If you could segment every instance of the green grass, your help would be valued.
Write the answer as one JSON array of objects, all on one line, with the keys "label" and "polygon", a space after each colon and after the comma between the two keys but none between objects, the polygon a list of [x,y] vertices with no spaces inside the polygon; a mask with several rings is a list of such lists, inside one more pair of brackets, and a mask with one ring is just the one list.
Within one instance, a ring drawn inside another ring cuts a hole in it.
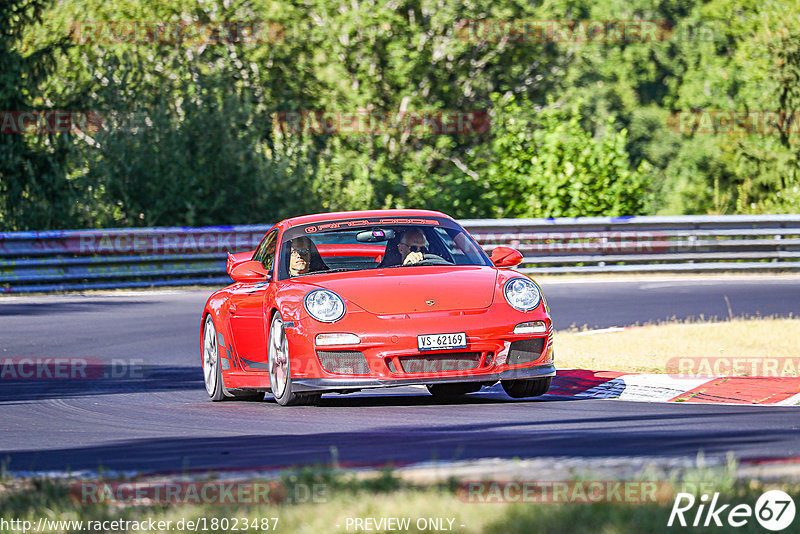
[{"label": "green grass", "polygon": [[[290,496],[292,488],[316,485],[325,488],[313,498],[289,498],[278,504],[250,505],[126,505],[102,504],[84,505],[71,500],[68,491],[70,481],[47,479],[10,479],[0,484],[0,516],[6,519],[15,518],[37,522],[40,516],[55,520],[109,521],[114,520],[142,521],[149,518],[172,522],[218,518],[278,518],[277,532],[298,533],[343,533],[356,531],[347,522],[347,518],[410,518],[410,528],[402,532],[434,532],[416,521],[431,518],[453,520],[453,532],[502,534],[547,532],[551,534],[583,532],[610,534],[686,531],[680,528],[667,529],[666,524],[672,505],[672,498],[657,503],[639,504],[596,503],[592,504],[468,503],[457,490],[458,481],[451,479],[430,485],[413,485],[389,469],[368,473],[342,471],[330,468],[309,468],[282,474],[281,479]],[[766,489],[781,488],[800,503],[800,484],[785,483],[769,486],[757,481],[737,481],[734,475],[735,465],[721,468],[700,468],[668,475],[642,472],[639,480],[667,480],[676,488],[682,483],[697,488],[720,492],[719,504],[753,504]],[[745,527],[735,530],[744,533],[764,531],[752,518]],[[707,528],[704,532],[727,532],[730,528]],[[216,528],[205,532],[232,532],[232,529]],[[367,532],[398,532],[383,528]],[[265,530],[248,528],[251,533]],[[581,480],[591,480],[591,476],[583,476]]]}]

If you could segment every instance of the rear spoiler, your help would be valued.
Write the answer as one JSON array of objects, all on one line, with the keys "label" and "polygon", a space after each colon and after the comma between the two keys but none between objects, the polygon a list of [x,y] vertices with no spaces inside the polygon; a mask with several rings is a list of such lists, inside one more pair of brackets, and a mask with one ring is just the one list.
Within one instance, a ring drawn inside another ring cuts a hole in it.
[{"label": "rear spoiler", "polygon": [[252,260],[255,251],[252,250],[233,254],[228,253],[227,260],[227,272],[230,276],[232,270],[235,266],[244,262]]}]

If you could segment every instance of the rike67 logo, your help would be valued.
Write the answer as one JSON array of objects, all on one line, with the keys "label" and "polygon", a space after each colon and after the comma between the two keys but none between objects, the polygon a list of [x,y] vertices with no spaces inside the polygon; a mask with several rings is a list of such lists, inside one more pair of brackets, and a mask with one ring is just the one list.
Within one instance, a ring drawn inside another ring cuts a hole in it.
[{"label": "rike67 logo", "polygon": [[794,501],[788,494],[780,490],[770,490],[761,495],[753,508],[747,504],[739,504],[731,507],[731,504],[718,504],[719,493],[714,493],[710,499],[708,494],[703,494],[698,500],[691,493],[677,493],[668,521],[667,526],[679,525],[684,527],[688,526],[697,527],[722,527],[726,525],[730,527],[742,527],[754,518],[765,529],[772,531],[782,531],[791,525],[795,517],[796,510]]}]

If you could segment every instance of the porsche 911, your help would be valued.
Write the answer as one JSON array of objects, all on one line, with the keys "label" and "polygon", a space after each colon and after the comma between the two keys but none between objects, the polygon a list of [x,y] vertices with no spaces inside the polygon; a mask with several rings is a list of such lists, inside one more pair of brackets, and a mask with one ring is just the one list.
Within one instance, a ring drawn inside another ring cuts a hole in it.
[{"label": "porsche 911", "polygon": [[266,234],[256,250],[228,255],[227,270],[234,283],[211,294],[201,314],[200,349],[206,389],[212,401],[228,399],[260,400],[270,391],[279,405],[315,404],[324,393],[348,393],[370,388],[422,385],[433,395],[446,398],[459,397],[499,382],[511,398],[535,397],[546,393],[555,374],[552,320],[540,287],[530,278],[512,269],[523,261],[521,252],[499,245],[488,256],[464,228],[444,213],[425,210],[383,210],[321,214],[295,217],[276,224]]}]

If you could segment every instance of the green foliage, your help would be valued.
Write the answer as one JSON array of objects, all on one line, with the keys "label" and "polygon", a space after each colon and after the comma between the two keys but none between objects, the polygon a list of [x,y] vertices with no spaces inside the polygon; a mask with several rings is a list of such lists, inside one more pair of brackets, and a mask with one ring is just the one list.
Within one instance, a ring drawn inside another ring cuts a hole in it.
[{"label": "green foliage", "polygon": [[[38,135],[0,134],[0,229],[261,223],[301,213],[365,208],[426,207],[466,217],[792,212],[800,207],[797,132],[737,134],[678,131],[670,121],[675,113],[709,110],[797,112],[800,107],[800,5],[784,0],[629,0],[532,3],[520,0],[457,2],[453,0],[369,0],[344,4],[327,0],[218,2],[115,0],[90,5],[76,1],[13,0],[0,5],[0,110],[66,109],[95,111],[105,119],[102,131]],[[493,126],[484,133],[438,134],[397,131],[370,133],[281,133],[272,121],[276,112],[297,110],[378,111],[397,113],[401,110],[489,111]],[[277,21],[286,31],[278,41],[213,44],[72,42],[78,21]],[[668,39],[595,42],[542,42],[468,41],[459,33],[460,21],[484,19],[669,21],[673,30]]]},{"label": "green foliage", "polygon": [[[797,22],[800,8],[795,2],[715,0],[696,6],[682,24],[708,27],[707,38],[700,42],[690,40],[677,43],[679,53],[675,56],[682,63],[669,83],[672,87],[670,105],[682,112],[698,112],[703,110],[744,112],[757,119],[769,113],[797,114],[800,107],[798,92],[800,29]],[[766,131],[757,125],[752,131],[684,133],[674,158],[663,168],[669,182],[664,197],[667,201],[661,210],[670,213],[756,213],[797,211],[799,196],[797,135]],[[791,128],[797,131],[796,119]]]},{"label": "green foliage", "polygon": [[[0,228],[21,229],[51,228],[59,226],[61,221],[70,220],[77,194],[74,187],[67,179],[66,161],[72,145],[64,134],[23,134],[7,133],[0,136]],[[42,19],[44,10],[48,2],[36,0],[9,0],[0,3],[0,110],[8,112],[26,111],[37,108],[42,103],[39,88],[54,69],[55,58],[62,53],[67,44],[62,40],[52,41],[32,51],[25,52],[21,49],[23,30]],[[57,109],[69,109],[69,100],[62,100],[51,105]]]},{"label": "green foliage", "polygon": [[637,169],[632,169],[626,149],[627,130],[614,130],[614,119],[606,119],[604,132],[596,136],[582,127],[580,123],[581,116],[579,104],[567,110],[552,103],[538,108],[528,101],[517,102],[511,97],[504,102],[495,102],[500,127],[491,145],[491,156],[487,157],[486,177],[499,193],[502,210],[498,215],[506,217],[564,217],[608,215],[617,216],[642,213],[646,205],[647,175],[649,164],[643,160]]},{"label": "green foliage", "polygon": [[[110,118],[105,128],[94,137],[92,146],[84,148],[85,159],[90,162],[84,179],[100,193],[102,203],[114,206],[113,220],[103,224],[158,226],[178,223],[188,225],[266,223],[311,209],[314,196],[308,195],[309,181],[306,161],[291,142],[271,145],[264,136],[265,125],[254,119],[260,115],[248,92],[227,84],[229,73],[221,69],[207,73],[196,71],[173,80],[165,76],[154,81],[164,92],[141,92],[141,86],[137,88],[138,97],[123,84],[110,83],[102,90],[107,106],[102,115]],[[179,99],[172,99],[171,94],[186,95]],[[129,66],[122,64],[123,73],[130,70]],[[132,102],[136,105],[132,108],[125,107]]]}]

